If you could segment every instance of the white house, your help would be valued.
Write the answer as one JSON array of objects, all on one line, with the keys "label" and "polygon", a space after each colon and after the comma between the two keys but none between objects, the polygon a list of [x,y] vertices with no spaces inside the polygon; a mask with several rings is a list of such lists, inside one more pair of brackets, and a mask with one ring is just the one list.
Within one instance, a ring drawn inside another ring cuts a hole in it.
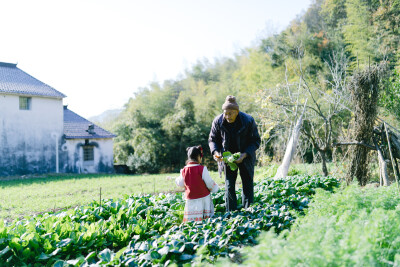
[{"label": "white house", "polygon": [[62,160],[63,163],[62,168],[64,172],[86,172],[90,173],[103,172],[113,172],[113,139],[114,135],[78,115],[64,106],[64,131],[61,149],[64,152]]},{"label": "white house", "polygon": [[0,176],[36,173],[61,172],[113,172],[113,139],[114,135],[91,123],[63,106],[63,99],[65,95],[21,70],[14,64],[0,62]]}]

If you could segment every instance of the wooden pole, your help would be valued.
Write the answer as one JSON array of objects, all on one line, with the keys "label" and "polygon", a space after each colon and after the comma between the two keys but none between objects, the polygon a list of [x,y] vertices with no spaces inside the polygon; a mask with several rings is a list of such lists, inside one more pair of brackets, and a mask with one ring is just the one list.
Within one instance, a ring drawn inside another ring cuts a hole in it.
[{"label": "wooden pole", "polygon": [[388,186],[389,182],[387,171],[387,165],[383,156],[383,154],[379,146],[374,137],[372,137],[374,145],[375,145],[378,155],[379,168],[380,172],[380,186],[385,185],[383,186]]},{"label": "wooden pole", "polygon": [[394,158],[400,158],[400,144],[398,140],[395,136],[397,135],[394,134],[390,136],[390,139],[395,149],[395,152],[398,152],[394,154]]},{"label": "wooden pole", "polygon": [[395,168],[395,164],[394,159],[392,154],[391,145],[390,139],[389,136],[386,125],[386,123],[384,123],[385,133],[386,131],[386,137],[388,142],[388,146],[391,159],[393,171],[395,176],[397,187],[399,191],[400,194],[399,182],[398,184],[398,176]]},{"label": "wooden pole", "polygon": [[399,169],[398,165],[397,160],[398,159],[394,158],[395,163],[395,167],[398,178],[400,176]]}]

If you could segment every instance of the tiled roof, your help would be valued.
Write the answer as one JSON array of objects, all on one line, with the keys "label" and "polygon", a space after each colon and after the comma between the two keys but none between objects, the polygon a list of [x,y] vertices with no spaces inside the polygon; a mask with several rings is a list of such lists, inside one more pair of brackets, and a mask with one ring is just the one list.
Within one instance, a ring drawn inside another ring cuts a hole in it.
[{"label": "tiled roof", "polygon": [[0,93],[5,93],[26,95],[35,96],[39,96],[55,98],[62,98],[66,97],[65,95],[46,84],[40,81],[18,68],[16,64],[8,63],[4,63],[0,62]]},{"label": "tiled roof", "polygon": [[75,113],[67,108],[67,106],[64,106],[64,134],[66,139],[81,139],[104,138],[112,138],[117,136],[113,134],[96,125]]}]

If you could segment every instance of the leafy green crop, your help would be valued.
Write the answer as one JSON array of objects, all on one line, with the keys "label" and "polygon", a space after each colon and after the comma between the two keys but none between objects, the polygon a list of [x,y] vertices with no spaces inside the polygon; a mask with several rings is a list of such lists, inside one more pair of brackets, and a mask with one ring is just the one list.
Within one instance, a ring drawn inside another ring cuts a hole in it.
[{"label": "leafy green crop", "polygon": [[306,215],[299,220],[294,230],[287,234],[277,236],[271,233],[264,233],[258,246],[244,251],[246,260],[243,265],[250,266],[297,266],[301,265],[314,266],[400,266],[400,197],[395,183],[389,187],[362,189],[357,185],[353,184],[334,194],[330,194],[322,190],[318,191]]},{"label": "leafy green crop", "polygon": [[237,170],[238,167],[235,161],[240,158],[241,154],[242,153],[238,152],[233,154],[232,153],[228,151],[224,151],[222,156],[223,156],[222,158],[225,163],[229,165],[230,169],[233,171]]},{"label": "leafy green crop", "polygon": [[181,264],[202,261],[214,262],[219,257],[234,257],[238,247],[257,244],[256,239],[261,232],[274,228],[277,233],[290,228],[299,212],[307,208],[310,198],[314,193],[316,188],[322,188],[330,191],[339,184],[335,178],[324,178],[316,176],[296,176],[281,180],[265,179],[255,185],[255,203],[248,209],[225,213],[224,192],[213,195],[216,211],[215,216],[202,222],[181,223],[185,203],[182,193],[133,196],[125,196],[124,199],[108,200],[101,206],[97,202],[84,206],[54,214],[43,214],[28,220],[16,221],[10,224],[0,223],[0,262],[7,266],[18,266],[22,265],[35,266],[64,266],[99,265],[112,266],[119,265],[148,266],[156,264],[166,265],[173,263]]}]

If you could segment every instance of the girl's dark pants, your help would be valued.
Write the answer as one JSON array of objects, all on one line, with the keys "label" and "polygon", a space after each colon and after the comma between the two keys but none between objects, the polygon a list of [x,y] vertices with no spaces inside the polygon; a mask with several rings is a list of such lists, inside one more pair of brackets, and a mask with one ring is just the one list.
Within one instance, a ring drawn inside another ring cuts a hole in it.
[{"label": "girl's dark pants", "polygon": [[[225,195],[226,211],[232,211],[237,210],[237,199],[235,191],[235,185],[238,173],[238,170],[232,171],[229,167],[225,165]],[[249,207],[251,203],[253,203],[254,194],[253,181],[253,177],[250,176],[244,164],[238,164],[240,175],[242,182],[243,191],[242,192],[242,199],[243,207],[245,208]]]}]

